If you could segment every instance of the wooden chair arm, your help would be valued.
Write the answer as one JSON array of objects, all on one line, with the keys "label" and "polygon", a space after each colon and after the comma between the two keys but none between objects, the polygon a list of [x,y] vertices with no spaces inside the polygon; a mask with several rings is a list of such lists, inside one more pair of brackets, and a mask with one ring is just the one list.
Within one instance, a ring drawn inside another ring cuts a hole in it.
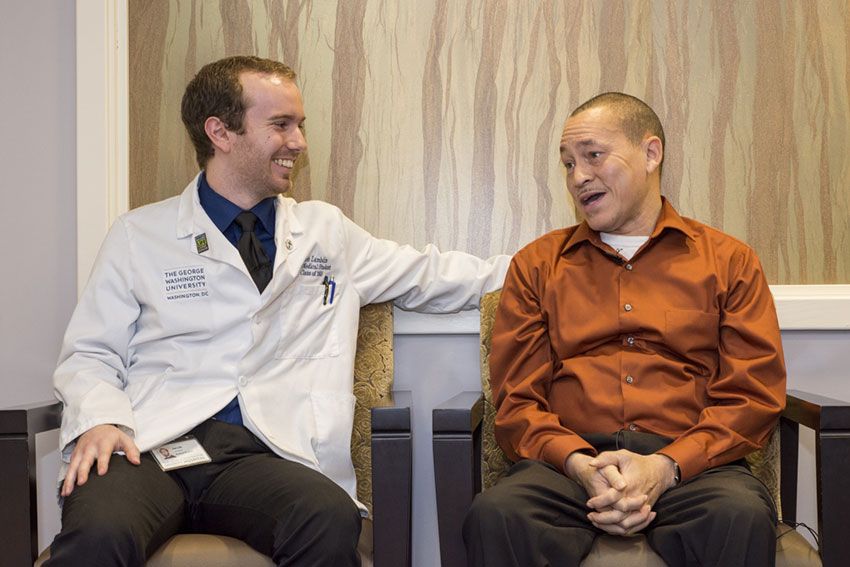
[{"label": "wooden chair arm", "polygon": [[3,529],[0,539],[0,565],[32,565],[38,553],[38,533],[35,435],[60,427],[62,404],[54,400],[0,409],[0,496],[0,525]]},{"label": "wooden chair arm", "polygon": [[410,391],[395,391],[379,405],[371,408],[371,428],[373,520],[374,554],[374,567],[410,566],[411,562],[412,484],[412,454],[411,415],[412,397]]},{"label": "wooden chair arm", "polygon": [[781,466],[781,496],[783,521],[796,522],[797,476],[799,444],[799,426],[803,425],[815,430],[817,500],[819,543],[819,551],[824,565],[841,565],[850,554],[850,538],[845,537],[846,526],[850,525],[850,403],[802,391],[792,390],[787,393],[786,408],[780,420]]},{"label": "wooden chair arm", "polygon": [[481,425],[483,416],[484,400],[482,392],[463,392],[433,409],[433,446],[435,482],[441,559],[443,567],[464,567],[466,563],[466,554],[461,535],[464,519],[474,497],[481,489]]}]

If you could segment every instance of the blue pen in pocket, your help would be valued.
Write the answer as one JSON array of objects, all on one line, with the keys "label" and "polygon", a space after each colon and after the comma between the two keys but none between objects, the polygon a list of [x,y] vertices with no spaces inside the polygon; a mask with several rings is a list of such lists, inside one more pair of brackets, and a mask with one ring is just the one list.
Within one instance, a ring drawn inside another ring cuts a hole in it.
[{"label": "blue pen in pocket", "polygon": [[336,284],[333,276],[332,275],[329,281],[330,291],[330,304],[333,304]]}]

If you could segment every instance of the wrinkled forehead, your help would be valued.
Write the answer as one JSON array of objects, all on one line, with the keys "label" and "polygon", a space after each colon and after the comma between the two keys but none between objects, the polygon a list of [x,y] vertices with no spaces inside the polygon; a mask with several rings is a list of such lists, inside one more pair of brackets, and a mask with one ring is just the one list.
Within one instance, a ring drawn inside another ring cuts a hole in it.
[{"label": "wrinkled forehead", "polygon": [[565,122],[560,141],[561,154],[567,151],[577,151],[584,147],[592,145],[603,145],[610,144],[625,138],[619,119],[614,113],[609,111],[604,106],[586,110],[574,116],[569,117]]}]

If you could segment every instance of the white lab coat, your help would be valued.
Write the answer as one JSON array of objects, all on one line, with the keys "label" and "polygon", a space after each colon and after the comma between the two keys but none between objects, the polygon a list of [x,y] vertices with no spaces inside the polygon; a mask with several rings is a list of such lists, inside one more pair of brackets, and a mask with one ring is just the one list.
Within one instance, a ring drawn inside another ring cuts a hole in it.
[{"label": "white lab coat", "polygon": [[[485,261],[460,252],[441,253],[430,245],[422,251],[373,237],[344,216],[335,206],[315,201],[299,203],[281,196],[276,202],[274,278],[260,295],[237,251],[207,216],[198,201],[197,176],[179,196],[123,214],[110,229],[66,332],[54,381],[56,395],[64,404],[60,443],[66,463],[77,437],[97,424],[116,424],[130,430],[139,449],[144,452],[188,432],[238,396],[245,426],[279,455],[322,472],[356,498],[356,482],[349,450],[354,408],[352,378],[360,306],[392,300],[401,308],[431,312],[449,312],[478,306],[480,294],[501,287],[509,258],[501,255]],[[335,277],[334,301],[324,299],[323,277]]]}]

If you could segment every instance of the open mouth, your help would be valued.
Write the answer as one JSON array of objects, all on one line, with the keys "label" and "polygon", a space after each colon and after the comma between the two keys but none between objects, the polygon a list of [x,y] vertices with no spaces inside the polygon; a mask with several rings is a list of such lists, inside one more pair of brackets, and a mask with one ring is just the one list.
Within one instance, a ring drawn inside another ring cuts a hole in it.
[{"label": "open mouth", "polygon": [[590,192],[583,195],[579,199],[582,206],[586,207],[600,200],[604,196],[604,192]]},{"label": "open mouth", "polygon": [[276,159],[272,161],[279,166],[291,169],[294,167],[294,160],[292,159]]}]

